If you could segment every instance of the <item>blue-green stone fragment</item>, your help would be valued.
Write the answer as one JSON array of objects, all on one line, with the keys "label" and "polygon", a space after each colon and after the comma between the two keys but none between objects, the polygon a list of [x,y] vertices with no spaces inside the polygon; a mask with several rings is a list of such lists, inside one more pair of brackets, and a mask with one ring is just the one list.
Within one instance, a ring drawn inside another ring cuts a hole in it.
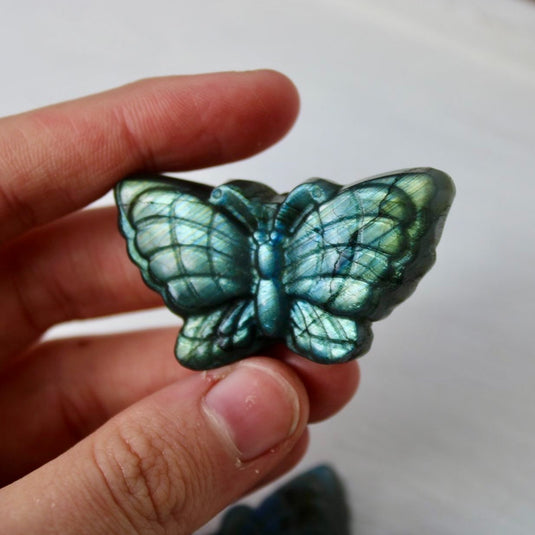
[{"label": "blue-green stone fragment", "polygon": [[277,490],[262,502],[258,508],[254,509],[244,505],[235,506],[226,513],[217,535],[349,535],[349,513],[342,484],[332,468],[321,465],[295,478]]},{"label": "blue-green stone fragment", "polygon": [[435,261],[435,251],[454,193],[454,186],[448,175],[432,168],[416,168],[379,176],[348,186],[341,186],[322,179],[311,179],[283,196],[260,183],[237,179],[215,188],[182,180],[154,175],[134,176],[121,181],[115,188],[120,228],[127,241],[129,255],[139,268],[146,284],[161,294],[167,306],[186,321],[176,344],[176,356],[184,366],[194,369],[215,368],[248,356],[278,340],[283,340],[290,349],[316,362],[339,363],[358,357],[368,350],[372,341],[371,322],[385,317],[399,303],[408,297]]}]

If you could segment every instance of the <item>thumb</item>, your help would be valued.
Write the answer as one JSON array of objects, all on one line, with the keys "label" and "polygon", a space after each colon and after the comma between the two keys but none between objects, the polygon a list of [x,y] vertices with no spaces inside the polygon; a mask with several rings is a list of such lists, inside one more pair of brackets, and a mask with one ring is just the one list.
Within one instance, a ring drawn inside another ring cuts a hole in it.
[{"label": "thumb", "polygon": [[153,394],[113,418],[98,430],[61,456],[0,491],[2,524],[8,533],[117,534],[148,533],[190,533],[205,523],[220,510],[254,487],[289,454],[303,432],[308,418],[308,400],[303,385],[287,365],[273,359],[255,358],[218,370],[192,375]]}]

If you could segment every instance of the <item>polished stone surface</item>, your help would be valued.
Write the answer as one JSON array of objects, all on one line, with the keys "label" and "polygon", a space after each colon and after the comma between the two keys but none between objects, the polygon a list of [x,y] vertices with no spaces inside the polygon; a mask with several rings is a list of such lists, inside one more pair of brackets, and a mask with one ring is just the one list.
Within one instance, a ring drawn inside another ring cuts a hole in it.
[{"label": "polished stone surface", "polygon": [[292,479],[269,496],[256,508],[243,505],[236,506],[227,511],[222,521],[222,525],[216,535],[350,535],[349,521],[350,515],[342,483],[331,466],[323,465],[314,468]]},{"label": "polished stone surface", "polygon": [[327,364],[344,362],[362,355],[369,349],[372,339],[371,322],[383,318],[412,293],[420,279],[434,263],[435,251],[454,192],[453,182],[445,173],[429,168],[417,168],[383,175],[344,187],[322,179],[310,179],[283,196],[259,182],[236,180],[215,188],[182,180],[158,176],[138,176],[122,180],[115,189],[121,230],[127,241],[129,255],[139,268],[146,283],[161,294],[167,306],[186,321],[176,344],[176,356],[182,364],[193,369],[214,368],[250,355],[277,340],[282,340],[294,351],[314,361]]}]

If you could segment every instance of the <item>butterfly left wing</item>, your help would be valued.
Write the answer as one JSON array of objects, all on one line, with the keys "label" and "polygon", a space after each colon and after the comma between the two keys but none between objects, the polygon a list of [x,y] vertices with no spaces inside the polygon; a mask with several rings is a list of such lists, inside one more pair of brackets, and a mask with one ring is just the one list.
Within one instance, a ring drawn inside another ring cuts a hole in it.
[{"label": "butterfly left wing", "polygon": [[410,295],[423,275],[433,264],[435,257],[435,247],[438,242],[447,212],[453,199],[454,191],[452,180],[445,174],[433,169],[415,169],[382,176],[342,188],[327,201],[317,205],[304,216],[285,244],[285,266],[282,280],[285,291],[290,300],[290,323],[287,334],[287,344],[295,351],[319,362],[343,362],[361,355],[369,348],[372,337],[370,323],[386,316],[400,302]]},{"label": "butterfly left wing", "polygon": [[228,213],[210,203],[211,188],[181,180],[162,177],[136,177],[122,180],[115,189],[121,231],[127,240],[129,255],[139,268],[146,283],[161,294],[166,304],[174,312],[187,318],[177,343],[176,357],[189,368],[205,369],[231,362],[253,351],[257,347],[256,326],[252,310],[250,241],[247,230]]},{"label": "butterfly left wing", "polygon": [[239,300],[207,312],[189,316],[184,325],[177,340],[175,352],[179,361],[185,366],[191,369],[202,370],[219,367],[253,354],[256,350],[261,348],[265,340],[259,335],[256,320],[254,305],[251,300]]}]

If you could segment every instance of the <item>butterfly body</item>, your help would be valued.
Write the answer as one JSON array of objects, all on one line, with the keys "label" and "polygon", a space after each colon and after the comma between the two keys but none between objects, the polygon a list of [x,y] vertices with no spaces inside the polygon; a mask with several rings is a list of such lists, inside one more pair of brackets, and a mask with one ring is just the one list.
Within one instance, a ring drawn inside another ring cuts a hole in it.
[{"label": "butterfly body", "polygon": [[176,346],[177,357],[187,366],[197,369],[216,367],[248,355],[275,340],[284,340],[291,349],[320,363],[343,362],[364,353],[371,343],[370,323],[387,315],[395,305],[407,297],[434,260],[434,250],[455,191],[450,178],[442,172],[431,169],[414,169],[381,176],[345,187],[320,179],[313,179],[298,186],[286,195],[280,195],[265,185],[250,181],[232,181],[216,188],[165,177],[148,176],[125,179],[116,188],[120,227],[127,240],[130,255],[150,287],[160,292],[169,308],[187,319]]},{"label": "butterfly body", "polygon": [[276,233],[269,234],[265,228],[254,232],[253,238],[254,270],[252,278],[256,278],[256,290],[253,285],[253,293],[255,301],[255,311],[262,334],[268,337],[280,337],[285,317],[285,297],[283,289],[279,283],[282,251],[281,250],[280,238]]}]

